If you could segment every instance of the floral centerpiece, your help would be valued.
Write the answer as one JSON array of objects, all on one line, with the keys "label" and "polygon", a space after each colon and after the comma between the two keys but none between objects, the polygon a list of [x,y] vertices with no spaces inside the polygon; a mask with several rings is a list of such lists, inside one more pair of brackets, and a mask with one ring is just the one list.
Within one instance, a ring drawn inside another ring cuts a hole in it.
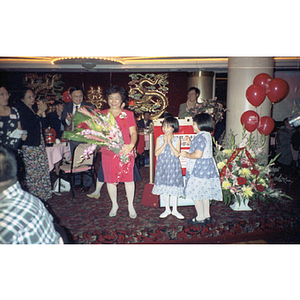
[{"label": "floral centerpiece", "polygon": [[275,188],[274,181],[278,181],[281,182],[285,180],[282,176],[276,177],[273,176],[276,170],[274,165],[278,155],[267,163],[266,162],[266,155],[263,154],[263,150],[265,141],[265,136],[263,139],[261,145],[257,145],[251,134],[247,136],[244,128],[243,133],[242,142],[238,145],[236,145],[234,133],[231,132],[230,137],[224,140],[223,145],[224,146],[216,145],[215,150],[215,158],[220,175],[222,186],[223,198],[226,205],[230,204],[234,197],[240,202],[242,198],[244,202],[252,199],[256,199],[262,201],[280,200],[286,198],[292,199],[288,196],[283,194],[281,190]]},{"label": "floral centerpiece", "polygon": [[[122,133],[114,117],[110,112],[107,114],[101,114],[98,109],[93,110],[93,109],[86,107],[80,107],[73,118],[74,126],[74,131],[65,131],[63,137],[71,140],[93,144],[86,149],[79,162],[81,162],[89,156],[99,146],[103,146],[107,147],[115,153],[115,155],[119,157],[120,163],[120,172],[126,172],[126,167],[130,160],[130,156],[120,153],[124,148],[124,142]],[[125,118],[127,113],[123,112],[120,118]]]}]

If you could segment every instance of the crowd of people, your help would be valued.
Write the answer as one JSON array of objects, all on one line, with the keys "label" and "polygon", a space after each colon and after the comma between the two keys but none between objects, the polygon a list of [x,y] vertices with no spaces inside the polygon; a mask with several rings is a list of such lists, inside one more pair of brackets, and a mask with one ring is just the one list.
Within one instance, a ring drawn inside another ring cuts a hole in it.
[{"label": "crowd of people", "polygon": [[[44,132],[46,128],[53,128],[58,139],[63,138],[63,132],[67,130],[74,130],[73,118],[79,108],[85,106],[94,109],[92,104],[84,100],[84,91],[79,87],[69,88],[70,102],[66,103],[60,100],[54,100],[52,112],[47,113],[48,105],[43,101],[37,101],[33,90],[26,88],[22,90],[19,99],[14,107],[8,106],[9,94],[5,86],[0,86],[0,163],[1,167],[0,178],[0,217],[5,219],[6,225],[0,228],[0,243],[59,243],[62,239],[53,222],[53,218],[46,208],[45,204],[52,194],[50,174],[48,164]],[[187,91],[187,101],[179,106],[178,118],[166,113],[161,127],[163,134],[157,138],[155,145],[155,154],[157,160],[154,185],[152,193],[161,196],[165,204],[165,211],[158,217],[165,218],[171,214],[180,219],[186,218],[178,211],[178,197],[184,196],[193,200],[197,215],[193,219],[187,220],[189,224],[205,224],[211,222],[210,209],[210,200],[222,201],[222,191],[220,178],[213,155],[212,134],[216,128],[213,118],[207,113],[199,113],[197,104],[200,93],[199,88],[193,87]],[[134,206],[135,182],[140,176],[135,163],[135,149],[138,137],[138,131],[149,128],[152,121],[150,112],[144,112],[143,117],[137,122],[132,110],[126,109],[128,95],[126,89],[116,86],[111,86],[106,92],[105,96],[109,107],[100,112],[104,114],[111,114],[115,119],[122,133],[125,145],[122,152],[130,158],[127,172],[120,174],[119,169],[119,159],[112,150],[106,147],[101,147],[101,163],[98,171],[97,182],[95,192],[86,195],[91,198],[99,198],[102,186],[105,182],[111,202],[109,217],[117,217],[118,207],[117,190],[118,182],[124,182],[128,204],[128,213],[130,218],[134,219],[138,216]],[[292,141],[299,146],[299,136],[284,122],[285,126],[278,134],[278,140],[282,155],[278,162],[284,166],[290,165],[293,160],[292,151],[283,145],[286,140]],[[181,151],[181,139],[176,134],[179,130],[179,118],[192,117],[195,136],[192,141],[187,138],[183,141],[191,146],[189,151]],[[85,176],[83,186],[81,186],[81,177],[79,173],[75,180],[75,186],[81,187],[84,192],[88,191],[92,183],[92,176]],[[181,168],[180,157],[186,158],[187,162],[185,184]],[[19,164],[21,160],[25,171],[24,177],[18,178]],[[70,141],[71,154],[80,142]],[[30,214],[35,214],[35,225],[29,225]],[[16,219],[26,225],[19,226]]]}]

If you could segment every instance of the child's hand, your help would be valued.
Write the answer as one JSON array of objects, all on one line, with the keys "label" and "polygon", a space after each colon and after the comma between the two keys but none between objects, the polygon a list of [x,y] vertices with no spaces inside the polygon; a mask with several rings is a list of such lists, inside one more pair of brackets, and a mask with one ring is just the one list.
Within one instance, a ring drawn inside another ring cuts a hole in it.
[{"label": "child's hand", "polygon": [[183,157],[187,157],[187,152],[185,151],[181,151],[179,155]]}]

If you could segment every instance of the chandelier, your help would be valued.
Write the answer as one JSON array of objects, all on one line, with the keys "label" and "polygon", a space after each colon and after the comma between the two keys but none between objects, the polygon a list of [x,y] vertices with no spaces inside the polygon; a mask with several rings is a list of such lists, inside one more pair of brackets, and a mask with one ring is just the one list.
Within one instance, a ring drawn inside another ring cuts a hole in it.
[{"label": "chandelier", "polygon": [[80,65],[84,67],[84,68],[91,69],[97,66],[98,65],[119,65],[124,64],[123,60],[121,58],[109,57],[59,57],[61,58],[56,58],[52,60],[52,64],[55,65]]}]

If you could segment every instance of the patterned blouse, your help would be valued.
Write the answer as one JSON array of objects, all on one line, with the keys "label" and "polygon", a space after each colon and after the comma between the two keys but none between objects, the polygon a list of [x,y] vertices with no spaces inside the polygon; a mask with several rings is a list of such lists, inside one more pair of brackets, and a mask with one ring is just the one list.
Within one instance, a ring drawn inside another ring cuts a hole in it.
[{"label": "patterned blouse", "polygon": [[0,116],[0,144],[8,147],[12,149],[16,150],[18,146],[18,142],[20,141],[20,138],[15,138],[11,137],[12,133],[17,129],[18,129],[18,122],[20,121],[20,117],[17,109],[13,107],[11,107],[11,113],[7,116]]}]

